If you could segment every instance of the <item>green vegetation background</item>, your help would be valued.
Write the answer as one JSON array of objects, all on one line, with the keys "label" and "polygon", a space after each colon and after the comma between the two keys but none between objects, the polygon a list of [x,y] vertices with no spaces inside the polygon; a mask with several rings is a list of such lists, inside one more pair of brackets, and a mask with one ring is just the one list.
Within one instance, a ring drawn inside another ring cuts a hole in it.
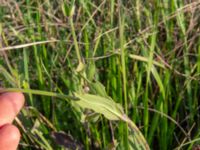
[{"label": "green vegetation background", "polygon": [[0,0],[0,79],[1,87],[8,88],[37,89],[41,95],[26,94],[26,106],[15,122],[21,130],[22,136],[19,149],[116,149],[131,149],[131,136],[128,132],[126,124],[121,121],[110,121],[88,109],[84,110],[70,102],[57,97],[44,96],[46,91],[68,95],[72,95],[73,92],[82,91],[98,95],[94,90],[90,83],[99,83],[98,87],[105,90],[108,95],[116,102],[121,104],[125,112],[141,131],[152,149],[168,150],[173,149],[191,149],[198,146],[200,138],[200,61],[200,21],[200,0],[78,0],[74,1],[66,0]]}]

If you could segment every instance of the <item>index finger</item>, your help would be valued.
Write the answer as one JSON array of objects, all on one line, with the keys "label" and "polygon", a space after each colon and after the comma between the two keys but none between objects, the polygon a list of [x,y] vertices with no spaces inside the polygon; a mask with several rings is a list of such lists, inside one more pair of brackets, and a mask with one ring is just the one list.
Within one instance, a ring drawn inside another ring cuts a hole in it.
[{"label": "index finger", "polygon": [[23,107],[24,103],[24,95],[22,93],[16,92],[10,92],[2,94],[0,96],[0,128],[3,125],[8,123],[12,123],[12,122],[16,116],[19,112],[22,107]]}]

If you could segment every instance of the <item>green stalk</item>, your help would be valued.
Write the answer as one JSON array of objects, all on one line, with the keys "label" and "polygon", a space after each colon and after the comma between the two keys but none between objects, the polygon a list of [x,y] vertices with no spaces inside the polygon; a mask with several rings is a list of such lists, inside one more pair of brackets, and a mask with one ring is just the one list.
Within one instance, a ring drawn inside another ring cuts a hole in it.
[{"label": "green stalk", "polygon": [[28,89],[14,88],[3,88],[5,89],[0,89],[0,93],[11,92],[20,92],[29,94],[33,94],[37,95],[46,96],[55,97],[63,99],[70,99],[77,100],[77,98],[70,96],[62,94],[52,92],[39,90],[32,89]]},{"label": "green stalk", "polygon": [[72,34],[74,42],[74,46],[75,46],[76,53],[79,63],[78,67],[77,68],[78,72],[80,68],[81,71],[82,70],[84,65],[83,61],[82,60],[81,55],[78,44],[77,39],[77,37],[75,31],[73,20],[73,16],[70,16],[69,18],[71,29]]},{"label": "green stalk", "polygon": [[[121,58],[122,75],[123,81],[123,92],[124,104],[125,114],[129,115],[128,114],[128,110],[127,93],[127,85],[126,68],[126,59],[124,44],[124,16],[122,14],[121,9],[120,7],[119,16],[119,26],[120,42]],[[124,145],[125,149],[129,149],[128,134],[128,125],[127,123],[124,127],[125,132],[124,133]],[[121,6],[121,1],[119,3]]]},{"label": "green stalk", "polygon": [[124,45],[124,16],[121,16],[120,14],[119,19],[120,17],[119,25],[120,39],[120,43],[121,57],[122,73],[123,82],[123,86],[124,100],[125,113],[128,114],[127,99],[127,84],[126,69],[126,57]]},{"label": "green stalk", "polygon": [[[30,88],[29,81],[29,72],[28,68],[29,62],[29,51],[28,53],[26,49],[23,50],[23,55],[24,67],[24,71],[26,84],[24,88]],[[34,106],[33,98],[31,94],[29,94],[29,97],[31,106]]]}]

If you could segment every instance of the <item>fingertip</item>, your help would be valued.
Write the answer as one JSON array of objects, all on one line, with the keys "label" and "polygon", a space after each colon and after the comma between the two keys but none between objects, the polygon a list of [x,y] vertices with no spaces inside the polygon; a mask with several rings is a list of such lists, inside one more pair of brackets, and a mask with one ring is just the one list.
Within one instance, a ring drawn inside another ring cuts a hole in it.
[{"label": "fingertip", "polygon": [[18,102],[18,105],[19,103],[21,107],[22,107],[25,101],[25,97],[24,97],[23,93],[19,92],[6,92],[8,93],[3,93],[0,97],[0,98],[4,97],[8,99],[13,100]]},{"label": "fingertip", "polygon": [[17,147],[19,143],[21,134],[20,133],[19,129],[15,126],[11,124],[7,124],[3,126],[0,129],[0,149],[3,150],[12,150],[17,149]]},{"label": "fingertip", "polygon": [[4,101],[6,101],[10,100],[15,106],[17,109],[18,110],[19,110],[23,107],[25,100],[25,99],[24,95],[20,92],[6,92],[8,93],[1,94],[0,97],[0,101],[6,100]]},{"label": "fingertip", "polygon": [[22,107],[23,107],[25,99],[23,94],[18,92],[9,92],[7,93],[1,94],[0,97],[0,126],[1,126],[8,123],[12,123],[12,122],[15,117],[19,112]]},{"label": "fingertip", "polygon": [[[5,134],[9,137],[7,138],[11,140],[9,141],[19,141],[21,135],[19,129],[15,126],[11,124],[8,124],[4,125],[2,128],[1,126],[0,133],[2,129],[4,133],[5,131]],[[8,133],[10,134],[7,134]]]}]

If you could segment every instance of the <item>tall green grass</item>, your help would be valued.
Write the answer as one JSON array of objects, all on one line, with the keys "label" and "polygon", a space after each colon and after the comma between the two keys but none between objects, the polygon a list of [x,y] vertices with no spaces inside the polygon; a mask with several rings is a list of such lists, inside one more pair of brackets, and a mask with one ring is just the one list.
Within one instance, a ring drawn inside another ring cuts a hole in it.
[{"label": "tall green grass", "polygon": [[130,130],[130,122],[125,119],[114,121],[101,115],[96,114],[95,110],[85,109],[76,103],[76,99],[71,101],[65,101],[74,97],[73,93],[80,91],[112,99],[123,107],[124,112],[137,126],[143,134],[151,149],[191,149],[199,145],[199,134],[200,120],[199,116],[200,80],[200,63],[199,14],[200,1],[180,1],[176,0],[166,1],[162,0],[152,1],[137,0],[133,1],[113,0],[80,0],[72,1],[68,0],[50,1],[27,0],[23,1],[2,1],[0,5],[0,71],[0,78],[1,86],[7,91],[20,90],[26,93],[26,106],[15,122],[22,132],[22,139],[19,145],[20,149],[62,149],[66,147],[70,149],[140,149],[138,143],[142,142],[145,150],[145,145],[140,135],[138,139],[136,130]]}]

